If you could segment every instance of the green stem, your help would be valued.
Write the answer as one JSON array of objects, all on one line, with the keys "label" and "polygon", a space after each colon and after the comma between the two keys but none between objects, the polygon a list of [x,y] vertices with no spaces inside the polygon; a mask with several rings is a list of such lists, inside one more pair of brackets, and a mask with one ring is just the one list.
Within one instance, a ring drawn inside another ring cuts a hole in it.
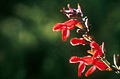
[{"label": "green stem", "polygon": [[111,68],[110,63],[104,58],[100,57],[103,62],[110,68]]}]

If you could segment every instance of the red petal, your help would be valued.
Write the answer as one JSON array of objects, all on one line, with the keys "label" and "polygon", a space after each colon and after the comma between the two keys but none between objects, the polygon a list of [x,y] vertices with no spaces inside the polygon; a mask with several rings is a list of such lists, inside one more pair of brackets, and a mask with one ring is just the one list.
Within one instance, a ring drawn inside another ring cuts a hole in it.
[{"label": "red petal", "polygon": [[99,51],[99,56],[102,56],[103,53],[101,47]]},{"label": "red petal", "polygon": [[93,40],[90,44],[90,47],[96,49],[100,48],[99,47],[99,45],[94,41]]},{"label": "red petal", "polygon": [[91,48],[94,48],[95,50],[93,57],[96,58],[98,57],[96,56],[102,56],[103,53],[101,47],[99,47],[99,45],[94,41],[93,40],[90,44]]},{"label": "red petal", "polygon": [[83,38],[78,38],[80,39],[76,38],[72,38],[70,42],[73,46],[81,44],[83,45],[88,44],[90,43],[88,42]]},{"label": "red petal", "polygon": [[96,66],[92,66],[85,74],[86,77],[90,74],[94,72],[96,70]]},{"label": "red petal", "polygon": [[80,58],[88,65],[92,64],[94,60],[93,61],[93,57],[89,56],[85,56],[85,57]]},{"label": "red petal", "polygon": [[53,31],[58,31],[62,30],[63,26],[64,26],[66,25],[62,23],[58,23],[53,27]]},{"label": "red petal", "polygon": [[85,65],[84,62],[80,62],[79,66],[78,67],[78,75],[80,78],[81,74],[82,73],[83,73],[85,69]]},{"label": "red petal", "polygon": [[100,47],[99,49],[95,50],[93,57],[96,58],[98,57],[96,56],[102,56],[103,53]]},{"label": "red petal", "polygon": [[95,50],[93,57],[93,58],[97,58],[98,55],[99,57],[99,51],[97,50]]},{"label": "red petal", "polygon": [[67,28],[72,29],[74,28],[76,24],[80,22],[80,20],[69,20],[64,23],[67,27]]},{"label": "red petal", "polygon": [[107,66],[104,62],[100,61],[95,62],[93,64],[100,70],[106,70]]},{"label": "red petal", "polygon": [[66,28],[64,29],[62,29],[62,40],[65,41],[66,41],[67,37],[68,38],[70,34],[70,30]]},{"label": "red petal", "polygon": [[74,56],[72,56],[69,61],[71,63],[76,63],[82,61],[83,61],[80,57]]}]

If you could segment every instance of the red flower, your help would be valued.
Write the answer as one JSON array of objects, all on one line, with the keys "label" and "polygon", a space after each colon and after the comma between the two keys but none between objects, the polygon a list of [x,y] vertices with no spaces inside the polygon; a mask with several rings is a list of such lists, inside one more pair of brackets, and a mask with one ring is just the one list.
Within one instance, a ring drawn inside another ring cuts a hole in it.
[{"label": "red flower", "polygon": [[99,56],[102,56],[103,52],[101,48],[103,47],[99,46],[99,44],[98,44],[94,41],[93,40],[90,44],[90,46],[93,50],[94,49],[93,57],[96,58]]},{"label": "red flower", "polygon": [[87,41],[83,38],[72,38],[70,42],[73,46],[80,45],[78,44],[86,45],[84,44],[88,44],[91,43]]},{"label": "red flower", "polygon": [[80,21],[80,20],[75,19],[73,20],[69,20],[64,23],[58,23],[53,27],[53,31],[60,31],[61,29],[62,33],[62,40],[65,41],[67,41],[65,40],[69,37],[70,33],[70,30],[74,29],[75,25],[81,22]]},{"label": "red flower", "polygon": [[104,62],[98,60],[101,60],[97,58],[95,59],[94,60],[92,56],[86,56],[81,58],[76,56],[72,56],[74,57],[71,57],[69,61],[71,62],[69,63],[78,63],[79,62],[80,63],[78,67],[78,75],[80,78],[81,74],[81,72],[82,74],[85,69],[85,63],[87,65],[91,65],[92,64],[93,65],[85,74],[86,77],[90,74],[94,72],[96,69],[97,68],[100,70],[106,70],[107,66]]}]

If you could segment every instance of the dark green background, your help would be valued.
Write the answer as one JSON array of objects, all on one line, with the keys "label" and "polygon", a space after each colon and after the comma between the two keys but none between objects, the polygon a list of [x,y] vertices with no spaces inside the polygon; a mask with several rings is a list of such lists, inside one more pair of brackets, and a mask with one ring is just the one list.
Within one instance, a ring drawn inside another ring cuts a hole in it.
[{"label": "dark green background", "polygon": [[[78,64],[70,64],[68,59],[72,56],[79,56],[81,57],[87,55],[89,55],[85,52],[89,49],[90,49],[89,45],[84,46],[80,45],[75,47],[71,46],[69,42],[71,38],[76,37],[81,37],[81,34],[79,34],[75,33],[76,29],[71,31],[71,34],[65,43],[61,40],[61,36],[62,38],[61,32],[53,32],[52,29],[55,24],[61,22],[61,23],[69,19],[64,14],[60,13],[60,11],[65,6],[67,10],[67,3],[71,4],[71,7],[76,8],[77,8],[77,3],[79,2],[81,6],[84,16],[88,16],[89,20],[92,25],[93,26],[91,31],[95,38],[96,42],[100,44],[105,41],[106,53],[106,58],[112,63],[113,63],[113,59],[112,58],[113,54],[119,54],[120,52],[120,0],[0,0],[0,79],[120,79],[120,74],[117,74],[113,72],[101,71],[97,70],[92,74],[87,77],[84,76],[84,72],[82,75],[83,76],[79,78],[77,74]],[[92,66],[87,66],[85,72],[90,67]]]}]

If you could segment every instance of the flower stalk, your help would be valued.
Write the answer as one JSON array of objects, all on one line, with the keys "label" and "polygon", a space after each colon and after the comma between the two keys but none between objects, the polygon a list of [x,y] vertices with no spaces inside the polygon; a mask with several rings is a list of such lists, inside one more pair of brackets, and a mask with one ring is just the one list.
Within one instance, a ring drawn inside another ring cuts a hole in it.
[{"label": "flower stalk", "polygon": [[70,30],[71,30],[77,27],[78,28],[76,32],[79,33],[83,33],[82,38],[72,38],[70,41],[71,45],[75,46],[78,45],[84,45],[89,44],[91,48],[92,49],[87,51],[87,52],[92,55],[90,55],[83,57],[72,56],[69,61],[71,62],[69,63],[80,63],[78,67],[78,75],[80,78],[81,74],[82,72],[83,74],[85,67],[85,65],[93,65],[85,74],[86,78],[89,74],[92,74],[96,69],[97,68],[101,71],[105,70],[108,71],[115,71],[116,73],[120,73],[120,59],[119,55],[117,55],[117,59],[115,55],[113,55],[114,65],[111,65],[107,60],[105,57],[105,50],[106,52],[104,45],[104,41],[101,46],[95,42],[94,37],[91,33],[90,30],[92,26],[89,22],[87,16],[83,17],[83,11],[82,13],[81,8],[79,4],[78,3],[78,8],[76,9],[71,8],[69,3],[68,5],[68,9],[70,10],[65,10],[65,8],[62,9],[64,10],[59,10],[64,14],[71,20],[66,21],[63,23],[58,23],[53,27],[53,31],[62,31],[62,40],[64,41],[68,40],[67,39],[70,35]]}]

